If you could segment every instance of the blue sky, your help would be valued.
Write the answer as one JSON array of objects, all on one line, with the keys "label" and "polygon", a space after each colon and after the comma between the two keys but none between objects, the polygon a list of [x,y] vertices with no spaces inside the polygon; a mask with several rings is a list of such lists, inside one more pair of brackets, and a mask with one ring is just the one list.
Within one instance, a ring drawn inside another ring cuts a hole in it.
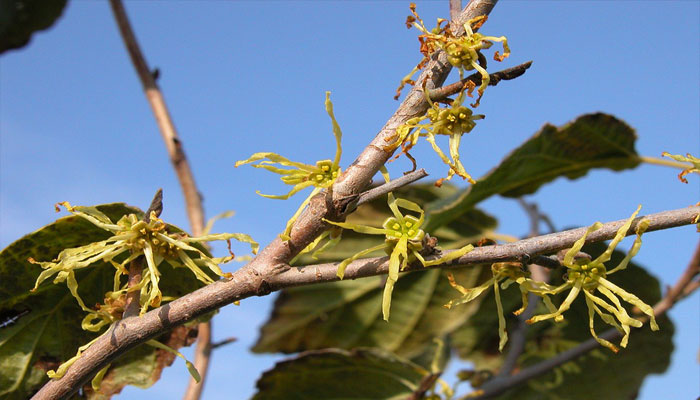
[{"label": "blue sky", "polygon": [[[161,69],[160,83],[198,181],[208,217],[233,208],[238,215],[216,224],[215,231],[247,232],[265,245],[281,230],[298,203],[262,199],[253,192],[280,193],[288,191],[276,177],[250,168],[233,168],[234,162],[259,151],[276,151],[294,160],[310,162],[332,156],[335,146],[323,106],[324,92],[331,89],[337,118],[343,130],[343,165],[348,165],[377,132],[399,104],[391,98],[399,81],[420,59],[415,30],[406,30],[407,1],[130,2],[125,6],[150,65]],[[36,35],[28,47],[0,55],[0,243],[1,247],[54,220],[53,203],[64,200],[83,205],[121,201],[146,208],[157,187],[165,188],[165,219],[184,228],[187,224],[181,193],[153,119],[106,2],[71,1],[54,28]],[[513,55],[500,65],[489,62],[491,71],[533,59],[533,66],[524,77],[488,90],[478,111],[488,116],[462,143],[462,160],[473,177],[481,176],[547,122],[560,125],[584,113],[603,111],[618,116],[637,130],[639,154],[659,157],[662,151],[700,153],[700,3],[692,1],[499,1],[482,33],[508,36]],[[678,182],[674,169],[645,165],[627,172],[594,171],[575,182],[559,179],[530,197],[561,228],[626,218],[641,202],[644,214],[683,207],[698,202],[698,176],[690,176],[688,186]],[[216,339],[237,336],[239,341],[216,351],[204,397],[210,399],[245,398],[253,393],[256,377],[281,357],[252,355],[248,351],[269,312],[274,296],[245,300],[240,307],[225,307],[214,321]],[[670,314],[677,326],[673,364],[665,375],[648,378],[642,389],[640,399],[667,398],[670,387],[677,398],[697,397],[698,360],[699,309],[697,293],[674,308]],[[673,284],[688,262],[699,238],[693,226],[647,234],[637,259],[666,285]],[[154,387],[146,391],[129,387],[123,392],[128,399],[181,397],[188,374],[179,360]],[[528,231],[528,220],[515,201],[496,197],[483,204],[483,208],[500,219],[499,231],[522,237]],[[418,11],[430,27],[438,16],[447,17],[447,1],[418,2]],[[422,166],[437,179],[446,169],[427,146],[414,152]],[[400,160],[389,167],[396,176],[409,165]]]}]

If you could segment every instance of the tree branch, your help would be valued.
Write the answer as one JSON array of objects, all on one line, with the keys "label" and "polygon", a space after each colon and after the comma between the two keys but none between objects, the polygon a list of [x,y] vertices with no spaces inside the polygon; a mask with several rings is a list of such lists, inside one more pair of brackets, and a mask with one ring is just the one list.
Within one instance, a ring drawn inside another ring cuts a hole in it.
[{"label": "tree branch", "polygon": [[[138,43],[121,0],[110,0],[110,4],[122,38],[124,42],[132,62],[143,87],[148,101],[153,112],[170,159],[179,181],[183,193],[192,236],[200,236],[203,232],[205,221],[204,212],[200,194],[196,186],[195,179],[186,157],[182,143],[179,138],[172,119],[168,111],[164,98],[148,65]],[[203,388],[209,363],[209,355],[211,351],[211,326],[209,321],[198,324],[198,338],[195,353],[195,367],[201,375],[201,382],[197,383],[194,379],[190,380],[184,399],[189,400],[199,399]],[[135,267],[141,267],[139,261]],[[147,212],[146,218],[150,217]],[[140,281],[140,270],[138,276]]]},{"label": "tree branch", "polygon": [[[235,272],[232,278],[215,282],[138,317],[126,318],[113,325],[108,332],[97,340],[68,370],[62,379],[49,381],[33,398],[38,399],[55,399],[68,397],[75,392],[103,367],[128,350],[172,328],[233,302],[256,295],[261,296],[285,288],[334,281],[338,280],[336,263],[291,267],[283,261],[273,259],[263,268],[275,272],[265,276],[256,276],[244,267]],[[508,244],[480,247],[448,264],[439,265],[431,268],[444,268],[522,259],[524,254],[528,256],[555,252],[569,247],[585,233],[587,227],[531,238]],[[626,235],[634,235],[637,224],[643,219],[650,220],[647,232],[690,224],[700,213],[700,205],[635,218]],[[357,260],[349,265],[344,273],[347,280],[388,273],[387,257]],[[587,236],[586,242],[594,242],[611,239],[626,220],[607,223]],[[405,269],[412,271],[426,269],[414,264]]]},{"label": "tree branch", "polygon": [[[530,292],[528,295],[528,305],[524,311],[518,316],[516,325],[509,334],[510,339],[508,349],[501,367],[498,376],[509,376],[517,365],[517,360],[524,351],[530,326],[526,321],[532,317],[540,301],[540,297]],[[523,198],[518,198],[519,203],[528,215],[530,222],[530,230],[528,237],[535,237],[540,235],[540,222],[544,221],[549,225],[550,233],[555,231],[548,216],[540,212],[536,203],[527,203]],[[534,280],[547,283],[549,282],[549,272],[543,267],[536,263],[532,263],[527,266]]]},{"label": "tree branch", "polygon": [[[289,240],[285,241],[277,238],[265,247],[252,262],[243,267],[237,275],[244,281],[249,282],[255,287],[258,293],[269,292],[269,280],[285,268],[288,262],[309,244],[328,227],[321,219],[340,220],[345,216],[344,212],[352,199],[369,185],[373,177],[395,152],[386,145],[396,138],[396,129],[409,119],[426,112],[428,104],[422,91],[423,81],[428,90],[442,85],[450,71],[451,67],[444,52],[440,50],[427,65],[417,81],[421,83],[414,86],[397,110],[371,142],[336,181],[332,188],[332,199],[328,199],[322,194],[311,199],[307,208],[297,219],[291,231]],[[497,0],[472,0],[455,21],[460,25],[459,34],[463,34],[462,24],[475,17],[489,14]]]},{"label": "tree branch", "polygon": [[[428,92],[431,100],[436,101],[443,100],[449,96],[456,94],[468,87],[466,83],[471,82],[478,86],[481,84],[482,80],[481,74],[478,72],[468,76],[461,80],[454,83],[431,90]],[[502,80],[511,80],[523,75],[532,64],[532,60],[519,65],[490,74],[489,86],[495,86]]]},{"label": "tree branch", "polygon": [[212,343],[212,350],[229,344],[237,341],[238,339],[235,337],[230,337],[228,338],[227,338],[218,342]]},{"label": "tree branch", "polygon": [[429,175],[424,169],[419,169],[403,176],[364,192],[358,196],[357,207],[379,197],[383,196],[399,188],[407,185]]},{"label": "tree branch", "polygon": [[459,16],[459,14],[462,10],[462,0],[449,0],[450,25],[451,30],[454,32],[457,28],[458,24],[455,22]]},{"label": "tree branch", "polygon": [[146,97],[151,107],[171,161],[175,170],[183,192],[187,209],[187,214],[190,219],[193,236],[199,236],[204,225],[204,214],[200,196],[197,190],[193,175],[188,163],[180,140],[162,94],[149,69],[130,24],[121,0],[109,0],[122,37],[132,62],[143,86]]},{"label": "tree branch", "polygon": [[[506,377],[499,376],[485,383],[480,389],[481,395],[474,399],[486,399],[499,395],[536,377],[546,373],[555,368],[565,363],[573,360],[591,351],[600,347],[599,343],[592,337],[577,346],[561,353],[556,356],[529,367],[525,368],[515,375]],[[700,272],[700,242],[688,266],[676,283],[653,308],[656,317],[665,313],[677,302],[688,295],[699,286],[697,280],[693,280]],[[600,338],[611,341],[618,339],[622,336],[617,329],[612,328],[599,335]]]}]

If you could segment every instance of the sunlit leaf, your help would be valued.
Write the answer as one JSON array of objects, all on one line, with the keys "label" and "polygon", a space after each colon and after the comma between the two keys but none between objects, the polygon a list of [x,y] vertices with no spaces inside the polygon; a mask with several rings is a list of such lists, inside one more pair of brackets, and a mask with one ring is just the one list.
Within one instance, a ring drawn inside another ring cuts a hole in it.
[{"label": "sunlit leaf", "polygon": [[480,179],[474,184],[461,191],[427,205],[425,209],[427,214],[427,230],[433,229],[455,219],[469,210],[482,200],[497,194],[508,197],[517,197],[535,192],[541,186],[559,177],[574,179],[584,176],[593,168],[607,168],[617,171],[636,167],[640,162],[634,146],[636,138],[635,131],[624,122],[611,115],[600,113],[584,115],[561,127],[557,127],[547,124],[531,138],[505,158],[499,166]]},{"label": "sunlit leaf", "polygon": [[335,348],[304,353],[297,357],[276,363],[274,368],[264,373],[257,383],[258,393],[252,398],[256,400],[349,399],[405,399],[417,390],[422,380],[429,372],[408,361],[397,357],[387,352],[376,349],[356,349],[349,352]]}]

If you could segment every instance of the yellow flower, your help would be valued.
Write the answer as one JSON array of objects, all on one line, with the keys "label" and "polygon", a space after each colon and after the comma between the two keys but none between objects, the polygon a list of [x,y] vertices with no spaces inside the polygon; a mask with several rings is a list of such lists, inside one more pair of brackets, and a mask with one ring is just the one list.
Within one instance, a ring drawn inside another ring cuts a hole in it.
[{"label": "yellow flower", "polygon": [[[341,172],[339,165],[342,152],[341,145],[342,132],[334,116],[332,103],[330,99],[330,92],[326,92],[325,108],[332,121],[332,128],[336,141],[336,151],[334,160],[321,160],[312,165],[295,162],[275,153],[267,152],[255,153],[250,158],[236,162],[234,167],[259,161],[259,163],[251,165],[256,168],[261,168],[282,175],[281,180],[286,184],[295,186],[286,195],[267,195],[256,192],[263,197],[277,199],[287,199],[296,193],[310,186],[314,186],[313,190],[300,206],[292,217],[287,223],[284,233],[280,235],[283,240],[289,240],[292,226],[312,197],[323,189],[331,187]],[[277,164],[287,167],[293,167],[288,169],[276,167],[270,164]]]},{"label": "yellow flower", "polygon": [[633,256],[637,254],[641,245],[641,236],[648,227],[650,221],[644,220],[637,225],[636,238],[631,249],[619,265],[610,270],[603,264],[610,260],[612,252],[625,236],[641,207],[640,205],[629,219],[619,229],[616,235],[604,253],[594,260],[586,258],[574,258],[582,247],[588,234],[600,228],[601,224],[597,223],[588,228],[587,232],[574,245],[566,254],[562,262],[568,269],[565,283],[557,287],[530,290],[534,293],[544,297],[560,293],[569,290],[568,294],[558,309],[554,310],[547,314],[532,317],[526,322],[531,323],[549,319],[563,320],[563,313],[569,309],[573,301],[582,293],[584,294],[589,316],[589,328],[592,335],[599,343],[615,352],[619,351],[617,347],[608,341],[598,337],[594,329],[594,315],[598,315],[606,323],[618,329],[623,335],[619,346],[626,347],[631,327],[642,327],[642,322],[630,316],[620,302],[620,298],[636,307],[649,316],[651,329],[658,330],[652,307],[643,302],[636,296],[626,291],[608,280],[607,276],[620,270],[625,269]]},{"label": "yellow flower", "polygon": [[[497,308],[499,328],[499,351],[502,351],[508,339],[506,325],[500,293],[500,288],[505,289],[513,283],[517,283],[521,291],[523,304],[521,308],[513,313],[517,316],[524,311],[528,304],[527,295],[528,291],[542,289],[548,285],[534,281],[529,278],[529,272],[522,269],[521,263],[507,262],[501,263],[495,263],[491,265],[492,278],[477,287],[471,288],[466,288],[456,283],[452,274],[448,274],[448,278],[450,285],[461,293],[463,297],[454,299],[443,306],[449,309],[455,306],[467,303],[475,299],[491,287],[493,287]],[[545,303],[549,306],[554,307],[546,298]]]},{"label": "yellow flower", "polygon": [[[152,212],[148,221],[139,218],[134,214],[125,215],[115,223],[95,207],[72,206],[66,201],[55,206],[62,205],[70,212],[113,234],[109,239],[74,248],[65,249],[52,262],[38,262],[30,258],[30,262],[40,265],[43,269],[36,281],[34,291],[44,281],[55,275],[54,283],[66,282],[70,291],[84,311],[88,312],[81,324],[82,329],[96,332],[122,318],[128,292],[139,290],[140,315],[144,314],[149,306],[158,307],[163,297],[158,285],[160,276],[158,266],[164,261],[175,267],[185,267],[191,270],[197,279],[208,284],[214,280],[200,268],[205,267],[220,276],[228,276],[217,265],[233,260],[235,255],[219,258],[212,258],[192,244],[220,240],[227,240],[234,239],[251,244],[253,253],[257,253],[258,245],[249,235],[237,233],[209,234],[198,237],[190,237],[181,232],[169,232],[170,227]],[[74,272],[100,261],[107,262],[115,267],[113,291],[105,293],[104,304],[98,305],[95,310],[88,308],[78,294],[78,284]],[[128,275],[127,264],[143,256],[147,265],[140,282],[130,287],[121,283],[121,275]],[[60,379],[67,370],[99,337],[78,348],[75,356],[63,363],[55,370],[48,370],[47,375],[52,379]],[[184,359],[182,354],[154,340],[148,340],[147,344],[170,352]],[[97,391],[109,365],[98,372],[92,382],[92,387]],[[200,377],[192,363],[185,359],[188,370],[195,380],[199,381]],[[123,261],[115,261],[120,255]]]},{"label": "yellow flower", "polygon": [[[398,275],[401,270],[405,269],[408,263],[416,259],[420,261],[423,266],[429,266],[444,263],[458,258],[472,250],[474,246],[468,245],[439,258],[427,262],[420,253],[424,247],[423,240],[426,234],[421,228],[424,221],[424,213],[418,204],[404,199],[396,199],[392,193],[388,193],[388,203],[393,215],[384,221],[381,228],[372,227],[344,222],[335,222],[323,219],[328,223],[346,229],[350,229],[359,233],[385,235],[384,243],[359,252],[351,257],[344,260],[338,265],[337,275],[342,279],[346,268],[351,262],[370,253],[383,249],[390,256],[388,276],[384,290],[382,306],[384,320],[388,321],[390,313],[391,298],[394,286],[398,279]],[[419,214],[418,218],[412,215],[404,215],[400,212],[399,207]],[[387,182],[389,181],[385,168],[382,173]]]},{"label": "yellow flower", "polygon": [[[459,148],[463,134],[468,133],[477,125],[474,121],[483,119],[485,115],[474,115],[470,109],[462,105],[464,98],[463,90],[448,108],[443,108],[432,102],[426,92],[426,99],[431,106],[425,115],[410,119],[396,130],[396,140],[388,147],[392,149],[402,145],[402,152],[397,157],[402,153],[408,155],[408,151],[415,145],[420,137],[425,137],[431,144],[434,150],[445,164],[449,166],[447,178],[439,179],[435,186],[440,186],[444,180],[450,180],[455,173],[471,183],[475,183],[471,176],[467,173],[460,159]],[[447,157],[436,143],[436,135],[442,135],[449,136],[449,151],[451,159]],[[420,124],[425,120],[429,120],[428,123]]]},{"label": "yellow flower", "polygon": [[[487,36],[473,31],[479,28],[486,20],[487,16],[481,16],[470,20],[463,25],[465,32],[463,36],[455,37],[452,32],[446,19],[438,18],[436,28],[429,31],[417,13],[415,4],[411,3],[410,8],[413,15],[408,17],[406,23],[407,27],[414,27],[424,33],[418,37],[420,45],[420,50],[424,57],[419,63],[407,76],[403,78],[394,99],[398,99],[400,92],[406,83],[416,84],[411,78],[413,74],[424,67],[428,62],[433,53],[440,49],[446,52],[451,65],[459,69],[460,79],[463,79],[463,71],[476,70],[481,74],[482,82],[478,90],[479,97],[472,106],[477,107],[484,92],[490,81],[489,75],[485,68],[485,58],[480,57],[480,50],[488,49],[496,42],[502,42],[504,52],[502,56],[497,50],[494,55],[494,60],[501,61],[510,55],[506,37]],[[471,96],[472,87],[469,94]]]},{"label": "yellow flower", "polygon": [[[150,306],[156,307],[160,305],[162,294],[158,286],[160,277],[158,266],[165,260],[174,267],[187,267],[197,279],[207,284],[214,282],[201,268],[205,267],[219,276],[226,276],[217,264],[229,262],[234,258],[233,254],[220,258],[212,258],[192,244],[220,240],[229,241],[233,239],[250,244],[253,252],[257,253],[258,245],[249,235],[238,233],[211,234],[198,237],[190,237],[183,232],[174,233],[168,232],[169,226],[152,213],[149,221],[141,220],[134,214],[125,215],[115,224],[104,214],[94,207],[71,206],[68,202],[61,202],[68,211],[89,221],[95,225],[114,234],[109,239],[74,248],[64,249],[55,260],[48,262],[38,262],[30,258],[31,263],[39,264],[43,270],[38,277],[32,290],[36,290],[41,283],[55,275],[54,283],[65,282],[83,310],[92,313],[96,311],[87,308],[77,292],[78,284],[74,272],[100,261],[109,262],[115,267],[114,286],[108,297],[114,301],[127,291],[140,290],[140,315],[144,314]],[[142,255],[145,259],[146,263],[141,281],[130,289],[125,282],[122,286],[120,276],[128,274],[126,266]],[[114,260],[123,255],[124,259],[120,263]]]}]

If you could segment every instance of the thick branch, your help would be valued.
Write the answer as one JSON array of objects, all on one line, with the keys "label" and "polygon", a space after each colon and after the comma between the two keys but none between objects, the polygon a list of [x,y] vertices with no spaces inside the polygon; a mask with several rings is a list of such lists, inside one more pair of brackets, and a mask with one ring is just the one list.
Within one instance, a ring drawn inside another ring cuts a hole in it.
[{"label": "thick branch", "polygon": [[[132,29],[121,0],[109,0],[121,35],[133,64],[142,84],[147,98],[155,117],[168,154],[177,176],[184,196],[188,218],[193,236],[200,236],[203,232],[204,226],[204,212],[200,195],[182,145],[167,107],[163,96],[149,68]],[[211,329],[210,322],[205,322],[198,325],[199,333],[195,356],[195,365],[202,379],[199,384],[191,378],[184,398],[191,400],[199,399],[203,388],[209,361],[209,355],[211,351]]]},{"label": "thick branch", "polygon": [[[247,297],[266,295],[273,291],[291,287],[339,280],[336,274],[337,264],[332,263],[290,268],[285,262],[273,262],[263,267],[275,272],[267,276],[258,276],[243,268],[235,272],[232,278],[216,282],[173,301],[140,317],[131,317],[120,321],[83,353],[82,357],[74,363],[63,378],[48,383],[35,395],[33,399],[55,399],[68,397],[84,384],[98,371],[121,354],[155,336],[206,313]],[[555,252],[569,247],[585,233],[586,227],[532,238],[508,244],[480,247],[447,265],[440,265],[432,268],[442,268],[522,259],[524,254],[533,255]],[[691,224],[700,211],[700,207],[696,206],[636,218],[627,234],[634,234],[637,224],[643,219],[648,219],[650,223],[646,232]],[[346,280],[384,274],[388,271],[387,257],[358,260],[348,266],[345,273]],[[594,242],[611,239],[626,220],[605,223],[602,228],[588,235],[587,242]],[[406,270],[423,270],[421,266],[411,265]]]},{"label": "thick branch", "polygon": [[[525,368],[515,375],[506,377],[499,376],[484,384],[480,389],[483,393],[476,399],[487,399],[501,394],[531,379],[546,373],[559,366],[575,359],[601,346],[593,337],[583,342],[577,346],[561,353],[556,356],[529,367]],[[698,287],[698,281],[692,279],[700,273],[700,242],[688,266],[676,283],[653,308],[655,317],[662,315],[678,301],[689,294]],[[618,339],[622,336],[618,330],[613,328],[599,335],[603,339],[610,341]]]},{"label": "thick branch", "polygon": [[451,30],[454,31],[457,29],[458,24],[455,22],[459,16],[459,15],[462,10],[462,0],[449,0],[449,6]]}]

